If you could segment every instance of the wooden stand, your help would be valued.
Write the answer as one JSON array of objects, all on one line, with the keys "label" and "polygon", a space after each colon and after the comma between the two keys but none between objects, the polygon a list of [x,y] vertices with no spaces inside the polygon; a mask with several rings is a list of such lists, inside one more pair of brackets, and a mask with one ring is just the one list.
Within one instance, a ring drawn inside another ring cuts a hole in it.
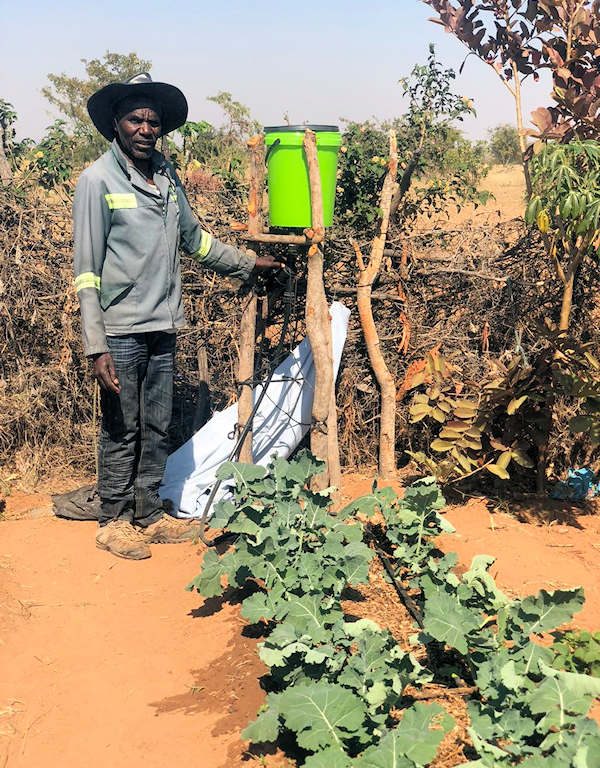
[{"label": "wooden stand", "polygon": [[[312,453],[327,464],[327,470],[314,480],[313,487],[318,490],[339,482],[340,466],[332,354],[331,325],[323,278],[323,255],[320,245],[324,239],[322,194],[315,133],[306,129],[304,139],[304,148],[309,173],[312,217],[312,227],[305,230],[302,235],[287,235],[268,232],[264,230],[262,211],[265,166],[264,159],[264,136],[253,136],[248,143],[250,154],[250,188],[248,204],[248,223],[243,239],[258,244],[278,244],[307,247],[307,288],[305,317],[307,333],[314,359],[315,381],[310,442]],[[253,378],[254,358],[254,344],[256,329],[256,297],[244,305],[241,328],[239,379],[241,383]],[[238,417],[239,427],[243,428],[252,411],[252,387],[246,387],[240,395]],[[240,456],[242,461],[251,461],[251,431]]]}]

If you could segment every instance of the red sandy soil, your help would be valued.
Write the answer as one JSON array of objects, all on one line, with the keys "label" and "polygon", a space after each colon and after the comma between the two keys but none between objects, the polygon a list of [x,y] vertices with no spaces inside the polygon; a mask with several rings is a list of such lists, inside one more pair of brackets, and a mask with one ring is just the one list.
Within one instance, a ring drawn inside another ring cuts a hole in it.
[{"label": "red sandy soil", "polygon": [[[184,591],[185,584],[198,572],[200,553],[198,545],[154,546],[152,559],[135,563],[118,559],[94,548],[95,524],[60,521],[52,516],[48,495],[9,496],[0,535],[0,768],[163,768],[232,768],[265,764],[245,752],[239,732],[255,715],[263,696],[258,679],[264,670],[257,658],[254,640],[242,635],[243,625],[236,607]],[[500,585],[511,594],[526,594],[541,588],[564,588],[583,584],[588,604],[575,620],[580,627],[600,628],[599,562],[600,516],[577,517],[575,525],[522,523],[504,513],[490,513],[482,500],[449,509],[448,516],[459,532],[442,543],[457,552],[467,565],[474,554],[485,553],[498,557],[492,570]],[[368,490],[369,477],[348,476],[343,489],[348,497]],[[268,759],[268,766],[286,766],[284,758]]]}]

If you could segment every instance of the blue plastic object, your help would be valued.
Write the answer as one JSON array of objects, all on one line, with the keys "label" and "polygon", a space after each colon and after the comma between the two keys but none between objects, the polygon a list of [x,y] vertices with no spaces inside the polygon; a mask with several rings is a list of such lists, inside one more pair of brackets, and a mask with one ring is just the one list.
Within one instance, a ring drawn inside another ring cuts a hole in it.
[{"label": "blue plastic object", "polygon": [[600,484],[596,475],[590,468],[581,468],[579,469],[568,469],[567,481],[558,481],[549,493],[552,498],[576,501],[581,501],[589,497],[600,495]]}]

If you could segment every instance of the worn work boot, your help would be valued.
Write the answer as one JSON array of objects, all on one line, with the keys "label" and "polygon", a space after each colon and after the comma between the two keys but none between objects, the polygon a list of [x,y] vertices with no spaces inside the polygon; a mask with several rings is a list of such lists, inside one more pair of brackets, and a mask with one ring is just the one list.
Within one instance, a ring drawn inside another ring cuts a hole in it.
[{"label": "worn work boot", "polygon": [[191,522],[177,519],[166,513],[157,521],[142,530],[145,540],[149,543],[178,543],[193,540],[197,535],[200,527],[197,522]]},{"label": "worn work boot", "polygon": [[96,535],[96,544],[98,548],[106,550],[119,557],[137,560],[151,557],[151,552],[147,541],[143,534],[126,521],[122,520],[115,520],[100,528]]}]

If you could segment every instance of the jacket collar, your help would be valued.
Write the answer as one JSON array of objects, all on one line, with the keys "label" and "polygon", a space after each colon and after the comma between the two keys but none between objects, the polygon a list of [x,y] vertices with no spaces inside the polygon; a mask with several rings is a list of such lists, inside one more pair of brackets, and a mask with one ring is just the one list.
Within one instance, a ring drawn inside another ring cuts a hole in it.
[{"label": "jacket collar", "polygon": [[[125,154],[115,138],[111,144],[111,150],[117,162],[130,181],[132,169],[137,173],[137,170],[129,158]],[[152,160],[152,166],[154,172],[162,170],[166,167],[166,161],[163,155],[157,151],[153,149]]]}]

